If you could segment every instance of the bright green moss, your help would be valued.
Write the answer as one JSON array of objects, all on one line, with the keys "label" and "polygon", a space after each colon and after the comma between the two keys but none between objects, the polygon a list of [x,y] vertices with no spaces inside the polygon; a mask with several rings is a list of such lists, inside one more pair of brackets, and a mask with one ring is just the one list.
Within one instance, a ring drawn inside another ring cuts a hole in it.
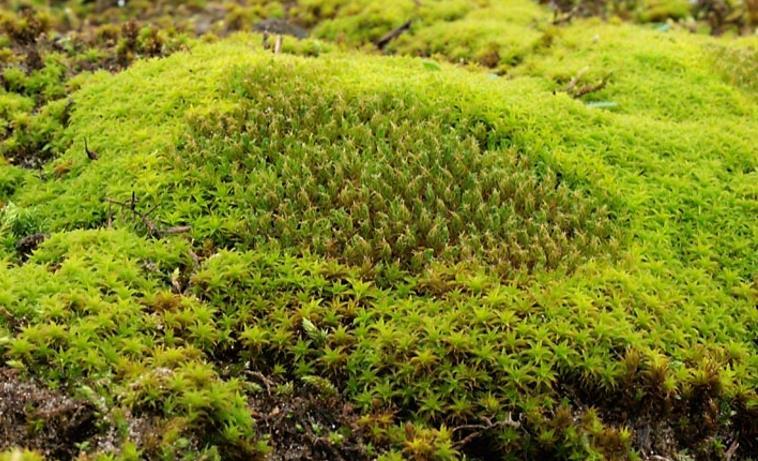
[{"label": "bright green moss", "polygon": [[17,450],[19,449],[0,453],[0,460],[5,461],[41,461],[45,458],[35,452],[24,450]]},{"label": "bright green moss", "polygon": [[17,67],[8,67],[3,72],[3,80],[9,89],[15,93],[23,93],[25,86],[26,75],[21,68]]},{"label": "bright green moss", "polygon": [[302,2],[293,12],[294,16],[306,22],[318,23],[313,32],[316,37],[354,45],[361,45],[376,41],[387,33],[409,20],[413,23],[410,30],[388,45],[388,50],[395,53],[426,56],[439,56],[454,62],[474,62],[488,67],[504,69],[519,62],[532,49],[538,45],[542,36],[540,28],[547,25],[548,13],[533,2],[520,0],[507,2],[442,1],[416,2],[403,0],[394,2],[348,1],[328,2],[318,1]]},{"label": "bright green moss", "polygon": [[[76,93],[69,126],[53,137],[66,151],[35,180],[15,178],[15,170],[0,166],[7,181],[2,233],[9,255],[17,239],[37,230],[53,234],[25,264],[0,266],[0,349],[11,363],[62,387],[85,383],[105,398],[108,406],[156,416],[161,422],[159,455],[184,436],[224,455],[263,452],[245,397],[258,394],[245,370],[259,370],[281,380],[338,394],[361,410],[378,446],[392,449],[387,456],[455,458],[471,448],[456,445],[466,434],[453,428],[490,419],[504,424],[491,434],[493,457],[522,452],[533,458],[621,459],[634,456],[631,434],[638,417],[665,421],[677,441],[704,459],[714,459],[723,427],[740,432],[742,446],[751,447],[758,365],[755,341],[756,193],[755,94],[747,76],[733,77],[728,67],[750,68],[750,58],[721,63],[701,58],[716,47],[741,56],[755,45],[586,21],[556,31],[504,78],[419,60],[327,52],[314,59],[259,51],[260,37],[242,35],[165,59],[141,62],[119,75],[96,74]],[[150,218],[161,225],[191,224],[190,235],[161,240],[147,237],[147,229],[131,212],[104,199],[129,200],[134,191],[140,213],[159,205]],[[607,77],[606,87],[574,98],[566,86],[590,84]],[[91,162],[83,151],[84,138],[100,157]],[[514,263],[511,254],[524,251],[524,263]],[[116,229],[70,230],[111,225]],[[451,20],[470,15],[463,7]]]},{"label": "bright green moss", "polygon": [[[307,18],[310,11],[318,12],[313,15],[322,18],[330,18],[326,21],[320,21],[314,30],[314,34],[320,38],[347,43],[352,45],[367,43],[378,39],[407,20],[414,10],[414,0],[403,0],[383,3],[379,3],[369,0],[338,2],[334,5],[330,5],[329,2],[303,2],[302,8]],[[331,15],[330,11],[335,11]]]},{"label": "bright green moss", "polygon": [[[18,208],[12,201],[3,202],[3,207],[0,213],[0,246],[4,253],[13,253],[18,242],[22,238],[42,231],[43,223],[39,216],[36,216],[25,209]],[[18,184],[20,180],[19,175],[12,179]]]},{"label": "bright green moss", "polygon": [[463,16],[440,20],[437,9],[450,8],[443,2],[436,2],[420,12],[422,19],[414,34],[400,37],[396,43],[392,45],[392,49],[405,54],[428,56],[440,55],[454,62],[474,62],[487,67],[504,69],[518,63],[533,49],[539,45],[542,35],[541,28],[547,25],[548,13],[533,2],[525,1],[512,1],[510,2],[489,2],[483,7],[471,7]]},{"label": "bright green moss", "polygon": [[11,67],[4,69],[2,76],[3,81],[8,89],[16,93],[36,98],[38,102],[44,102],[56,99],[62,97],[65,93],[63,82],[66,69],[61,57],[56,55],[48,55],[43,63],[41,68],[27,74],[25,71],[18,67]]},{"label": "bright green moss", "polygon": [[70,102],[62,99],[46,105],[36,113],[19,113],[11,120],[4,139],[0,143],[0,152],[9,163],[34,168],[38,168],[45,162],[59,155],[66,147],[62,134],[71,109]]},{"label": "bright green moss", "polygon": [[[734,66],[736,71],[747,72],[750,68],[749,42],[729,44],[728,40],[717,45],[707,38],[678,32],[663,32],[622,25],[607,25],[595,20],[588,20],[573,27],[556,30],[551,47],[541,53],[531,55],[513,74],[539,77],[548,81],[551,89],[562,91],[575,76],[578,86],[593,83],[607,76],[608,82],[605,87],[584,97],[585,100],[608,101],[618,104],[612,110],[635,116],[646,115],[672,121],[686,122],[707,119],[723,120],[725,116],[749,117],[755,114],[755,93],[727,83],[717,68]],[[719,64],[710,59],[703,59],[709,47],[719,46]],[[625,53],[618,52],[622,46]]]},{"label": "bright green moss", "polygon": [[639,21],[646,22],[664,21],[668,19],[681,19],[686,17],[691,14],[691,6],[689,1],[685,0],[644,0],[640,6],[640,11],[638,14]]},{"label": "bright green moss", "polygon": [[13,167],[8,165],[3,165],[0,168],[0,200],[5,200],[12,195],[21,183],[25,175],[24,170],[20,168]]},{"label": "bright green moss", "polygon": [[[134,190],[141,199],[163,201],[166,206],[155,215],[175,224],[194,221],[196,238],[212,238],[218,245],[265,243],[345,258],[356,263],[382,261],[419,269],[437,255],[448,261],[481,256],[507,273],[513,267],[573,267],[581,256],[597,253],[610,234],[605,202],[586,198],[587,192],[572,191],[572,178],[558,178],[548,165],[522,158],[517,146],[506,145],[507,129],[499,119],[488,117],[489,108],[468,103],[481,96],[460,83],[440,81],[434,72],[417,72],[419,80],[399,89],[392,86],[406,74],[400,61],[386,68],[386,78],[373,83],[356,81],[363,69],[340,57],[320,62],[282,63],[283,70],[272,73],[266,56],[249,55],[252,75],[240,65],[212,71],[235,74],[231,80],[210,76],[203,85],[194,75],[208,75],[203,69],[229,65],[220,61],[203,63],[200,68],[172,66],[176,82],[184,79],[190,86],[170,88],[171,96],[146,95],[143,104],[131,98],[103,107],[97,103],[114,87],[104,82],[88,100],[76,101],[72,123],[78,127],[112,123],[118,130],[83,134],[104,159],[78,176],[76,167],[87,161],[80,140],[73,143],[73,150],[52,167],[53,173],[61,165],[70,165],[71,172],[33,192],[38,200],[50,196],[51,213],[44,212],[54,228],[97,224],[108,216],[104,198],[127,199]],[[434,98],[420,97],[423,85],[439,88]],[[205,160],[209,155],[226,161],[221,170]],[[229,182],[249,184],[245,190],[228,189]],[[74,207],[53,205],[76,200],[76,214],[67,213]],[[202,101],[215,98],[215,109],[210,112]],[[273,192],[268,199],[255,192],[259,187]],[[336,171],[317,170],[314,166],[333,164]],[[183,116],[179,107],[201,106]],[[53,198],[60,186],[72,192]],[[344,115],[339,119],[333,118],[336,103]],[[266,150],[283,151],[267,160]],[[380,97],[365,98],[367,92],[385,93]],[[151,71],[160,87],[164,76]],[[136,182],[125,180],[133,167]],[[356,186],[346,189],[338,176]],[[292,72],[303,75],[293,80],[284,76]],[[210,202],[198,203],[198,194],[205,195]],[[395,126],[395,120],[407,120],[406,125]],[[378,147],[369,140],[384,138]],[[297,147],[308,141],[310,151]],[[145,79],[132,80],[145,88]],[[493,152],[510,151],[505,157]],[[345,69],[335,73],[329,67]],[[375,203],[378,196],[387,203]]]},{"label": "bright green moss", "polygon": [[[96,231],[58,234],[45,243],[28,264],[18,268],[3,265],[0,269],[0,302],[4,309],[0,322],[4,327],[16,330],[13,339],[3,338],[5,358],[56,385],[88,385],[103,397],[107,406],[124,405],[132,412],[150,411],[171,421],[172,430],[158,435],[161,449],[170,450],[173,443],[172,437],[189,436],[195,431],[202,430],[202,440],[239,452],[254,454],[259,450],[253,437],[253,421],[240,394],[241,384],[237,379],[225,380],[204,360],[200,337],[196,345],[160,333],[164,326],[154,315],[153,309],[171,309],[171,298],[160,298],[159,288],[176,267],[186,262],[189,257],[187,246],[182,241],[150,243],[124,231]],[[204,309],[189,300],[186,309]],[[194,338],[198,334],[191,324],[187,330]],[[231,432],[223,430],[224,426],[236,428]]]},{"label": "bright green moss", "polygon": [[722,46],[718,44],[711,43],[706,46],[707,50],[711,52],[712,65],[717,69],[721,71],[722,78],[727,82],[738,87],[749,90],[749,94],[755,95],[758,91],[758,79],[753,78],[758,72],[758,43],[754,40],[748,38],[733,41],[736,46]]},{"label": "bright green moss", "polygon": [[[729,312],[678,301],[675,292],[657,299],[647,295],[660,282],[634,271],[625,272],[603,265],[587,267],[584,273],[560,281],[543,279],[523,291],[483,275],[459,270],[432,271],[405,286],[406,296],[359,281],[351,270],[273,254],[221,252],[191,279],[197,294],[227,315],[226,324],[241,329],[240,339],[248,348],[243,358],[264,369],[281,366],[299,376],[319,375],[344,384],[344,391],[367,411],[378,407],[400,408],[422,421],[446,420],[449,424],[476,415],[503,420],[513,408],[524,414],[524,424],[539,426],[546,416],[557,410],[561,396],[553,391],[557,382],[588,386],[601,395],[613,395],[615,404],[622,408],[625,402],[650,402],[658,392],[684,396],[722,352],[745,362],[735,367],[737,374],[750,373],[749,345],[733,347],[728,351],[711,348],[718,341],[750,333],[734,316],[752,323],[756,320],[749,302],[733,303]],[[699,335],[710,344],[687,348],[687,323],[703,314],[716,322],[701,322]],[[728,396],[741,390],[733,376],[721,375],[713,378]],[[590,286],[607,292],[602,297],[587,298]],[[570,433],[558,433],[562,444],[572,445]],[[241,310],[230,307],[230,300],[250,308]],[[659,370],[666,384],[648,375]],[[658,303],[668,304],[667,314],[661,314]],[[510,446],[504,433],[503,445]]]}]

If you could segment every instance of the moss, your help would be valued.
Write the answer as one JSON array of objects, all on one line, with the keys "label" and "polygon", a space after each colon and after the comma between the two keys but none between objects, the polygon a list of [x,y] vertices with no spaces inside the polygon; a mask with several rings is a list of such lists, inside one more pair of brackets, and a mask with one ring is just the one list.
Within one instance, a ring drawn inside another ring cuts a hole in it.
[{"label": "moss", "polygon": [[27,167],[38,167],[56,156],[67,148],[62,136],[66,124],[71,110],[71,105],[70,101],[60,99],[49,104],[37,113],[31,115],[23,112],[14,116],[10,121],[6,137],[0,144],[0,152],[5,158],[10,163]]},{"label": "moss", "polygon": [[374,41],[389,31],[403,23],[412,12],[414,7],[413,0],[402,0],[385,4],[362,0],[358,1],[342,2],[338,1],[331,5],[327,2],[306,2],[300,7],[306,11],[300,14],[308,15],[310,9],[318,12],[312,16],[330,18],[326,21],[319,21],[314,31],[317,36],[326,39],[339,41],[354,45]]},{"label": "moss", "polygon": [[691,14],[691,6],[689,2],[685,0],[648,0],[643,2],[640,8],[639,19],[644,22],[664,21],[668,19],[681,19],[686,17]]},{"label": "moss", "polygon": [[[740,92],[740,88],[723,81],[716,69],[720,65],[702,57],[704,50],[713,45],[708,39],[687,34],[644,30],[634,27],[605,25],[593,20],[568,29],[563,29],[553,38],[553,45],[544,53],[531,55],[514,74],[536,76],[554,81],[552,88],[558,91],[563,90],[574,76],[579,76],[581,82],[590,82],[608,75],[609,83],[601,90],[591,94],[584,99],[613,101],[619,105],[613,110],[633,115],[644,113],[661,119],[681,121],[719,118],[725,111],[736,116],[750,115],[755,109],[753,92]],[[744,46],[736,44],[730,46],[725,43],[725,53],[743,53]],[[626,54],[618,53],[619,46],[625,46]]]},{"label": "moss", "polygon": [[410,19],[412,25],[411,30],[390,44],[387,51],[403,54],[430,56],[439,56],[454,62],[474,62],[490,67],[508,67],[518,63],[530,50],[538,45],[541,35],[540,27],[546,25],[548,17],[545,10],[529,1],[517,1],[504,4],[497,2],[485,2],[481,4],[469,1],[444,2],[435,1],[418,4],[409,0],[380,5],[375,2],[352,1],[324,2],[301,2],[292,12],[295,18],[308,23],[318,23],[313,32],[318,37],[351,45],[361,45],[373,42]]},{"label": "moss", "polygon": [[[493,73],[407,57],[365,56],[326,42],[288,40],[279,56],[261,49],[261,36],[243,34],[161,59],[135,62],[125,73],[86,73],[68,82],[72,99],[48,102],[43,81],[64,82],[55,71],[56,54],[38,75],[19,66],[6,68],[8,89],[0,99],[6,147],[48,145],[54,159],[35,172],[0,163],[0,352],[11,367],[96,401],[124,458],[256,457],[266,453],[266,434],[256,427],[256,399],[292,395],[296,386],[346,401],[362,413],[358,424],[384,459],[524,456],[533,459],[624,459],[637,457],[643,432],[672,452],[684,448],[699,459],[717,459],[736,433],[744,457],[755,449],[756,353],[756,207],[755,92],[751,77],[755,38],[716,39],[619,23],[583,19],[562,27],[546,26],[550,15],[532,3],[398,2],[380,11],[367,2],[302,2],[299,18],[319,23],[316,33],[360,47],[416,14],[413,29],[389,45],[391,52],[474,62],[495,69]],[[108,31],[125,57],[164,47],[166,38],[153,28]],[[22,263],[14,254],[22,238],[39,233],[50,236]],[[189,233],[160,239],[146,222],[162,228],[190,225]],[[151,439],[128,429],[150,420]],[[111,456],[90,445],[90,456]],[[99,158],[87,158],[84,140]]]},{"label": "moss", "polygon": [[1,91],[0,94],[0,121],[2,124],[2,128],[3,137],[7,136],[13,129],[14,120],[20,117],[24,114],[30,113],[34,107],[34,100],[14,92]]},{"label": "moss", "polygon": [[[28,264],[18,269],[2,266],[2,303],[14,316],[1,319],[19,332],[5,346],[7,359],[33,369],[45,363],[64,363],[63,367],[48,368],[42,375],[51,383],[88,383],[95,392],[101,392],[108,403],[123,402],[134,412],[148,411],[173,417],[172,429],[159,434],[160,446],[171,447],[173,438],[184,436],[222,444],[227,449],[253,454],[258,451],[252,433],[253,422],[240,395],[240,383],[236,380],[223,380],[202,358],[202,352],[191,345],[150,339],[163,327],[151,320],[149,299],[141,302],[139,293],[155,293],[162,282],[187,255],[187,246],[181,242],[149,244],[121,230],[120,231],[76,232],[55,235],[38,250]],[[234,427],[234,433],[222,431],[225,426]]]},{"label": "moss", "polygon": [[0,452],[0,460],[5,461],[41,461],[45,458],[37,453],[32,451],[24,450],[20,450],[16,449],[11,451],[4,452]]},{"label": "moss", "polygon": [[[703,446],[719,430],[703,421],[730,420],[730,410],[755,393],[753,271],[754,148],[754,97],[746,87],[725,80],[721,66],[694,58],[712,43],[706,39],[589,22],[563,29],[542,53],[529,55],[509,80],[407,58],[368,57],[331,51],[314,59],[259,51],[260,37],[243,35],[165,59],[139,63],[121,75],[93,75],[74,96],[69,126],[54,136],[66,151],[35,181],[9,180],[4,222],[9,246],[26,233],[40,230],[53,234],[24,265],[0,268],[6,359],[59,386],[85,381],[112,406],[152,415],[161,421],[158,447],[183,439],[231,454],[263,452],[243,395],[252,391],[245,370],[251,368],[340,394],[360,408],[379,445],[413,456],[451,457],[474,449],[463,444],[466,424],[517,419],[513,427],[493,435],[492,454],[524,449],[529,455],[626,457],[631,449],[628,425],[645,418],[682,421],[674,436],[681,446]],[[191,239],[151,240],[136,214],[105,199],[129,202],[134,191],[137,214],[159,207],[149,218],[164,226],[191,224]],[[578,100],[560,91],[585,67],[582,83],[613,75],[605,87]],[[100,159],[91,162],[82,151],[85,137]],[[613,110],[596,109],[585,102],[616,101]],[[621,407],[631,416],[620,424],[609,413]],[[112,224],[115,230],[68,231]],[[582,410],[589,402],[601,408],[599,414]],[[499,233],[511,221],[515,234]],[[619,54],[619,43],[637,43]],[[519,247],[524,263],[513,263]]]},{"label": "moss", "polygon": [[23,182],[26,175],[23,169],[7,165],[3,165],[0,169],[0,202],[4,206],[6,201],[19,187]]},{"label": "moss", "polygon": [[[273,70],[270,63],[238,70],[229,85],[232,98],[239,106],[227,114],[189,113],[190,136],[177,150],[178,170],[186,172],[179,188],[167,192],[175,207],[186,211],[174,215],[180,220],[197,222],[198,235],[212,238],[220,245],[274,241],[284,246],[348,260],[354,263],[398,262],[404,267],[423,267],[427,258],[458,261],[476,256],[501,267],[573,267],[576,258],[601,251],[593,241],[571,238],[586,232],[603,242],[611,231],[602,203],[593,201],[564,185],[546,165],[532,165],[515,150],[509,153],[499,152],[498,128],[479,113],[461,109],[448,112],[439,108],[464,106],[456,100],[427,100],[394,91],[384,84],[373,90],[376,98],[344,91],[339,79],[349,77],[352,65],[342,62],[346,74],[332,72],[316,63]],[[228,189],[228,184],[245,182],[253,190],[272,190],[267,196]],[[235,203],[241,214],[227,215],[218,199]],[[209,197],[207,204],[196,203],[200,192]],[[219,212],[203,217],[207,206]],[[217,165],[207,163],[209,156],[222,162]],[[394,120],[405,120],[404,124],[396,127]]]},{"label": "moss", "polygon": [[720,70],[722,78],[728,83],[741,88],[748,90],[748,94],[755,94],[758,90],[758,81],[752,77],[758,70],[758,44],[753,40],[737,40],[734,44],[738,46],[725,47],[718,44],[708,44],[706,48],[710,54],[711,61],[714,68]]}]

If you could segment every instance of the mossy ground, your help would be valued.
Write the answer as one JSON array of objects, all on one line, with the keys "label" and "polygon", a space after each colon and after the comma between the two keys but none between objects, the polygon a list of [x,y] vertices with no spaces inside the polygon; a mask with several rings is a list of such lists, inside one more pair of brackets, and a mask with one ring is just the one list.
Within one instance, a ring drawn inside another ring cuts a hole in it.
[{"label": "mossy ground", "polygon": [[[330,459],[648,459],[655,455],[701,459],[748,459],[756,453],[758,263],[755,38],[713,38],[672,30],[587,19],[555,27],[547,10],[529,2],[514,2],[513,8],[464,2],[398,2],[377,11],[375,2],[301,2],[290,13],[330,42],[287,39],[281,55],[262,49],[260,35],[238,34],[217,43],[183,42],[187,50],[160,59],[136,60],[125,72],[60,77],[61,94],[32,83],[35,71],[17,73],[19,84],[2,94],[4,124],[14,126],[0,170],[0,350],[9,366],[96,409],[88,427],[95,435],[65,452],[87,459],[241,459],[294,456]],[[386,57],[375,51],[348,51],[380,37],[420,7],[418,26],[389,44],[387,52],[424,57]],[[17,119],[26,112],[33,121],[23,130]],[[98,159],[85,155],[84,140]]]}]

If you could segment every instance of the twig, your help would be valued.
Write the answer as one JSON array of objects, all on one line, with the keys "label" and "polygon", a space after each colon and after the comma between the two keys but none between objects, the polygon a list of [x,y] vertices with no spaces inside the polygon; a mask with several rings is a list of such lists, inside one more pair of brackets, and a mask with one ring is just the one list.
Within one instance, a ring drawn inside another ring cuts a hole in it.
[{"label": "twig", "polygon": [[512,420],[510,412],[508,414],[507,419],[493,422],[492,420],[487,417],[482,417],[482,420],[487,424],[470,424],[458,426],[452,429],[452,433],[463,430],[476,430],[456,443],[457,446],[462,447],[466,445],[476,438],[480,436],[485,432],[500,427],[507,426],[517,428],[521,427],[520,423]]},{"label": "twig", "polygon": [[267,394],[271,396],[271,387],[275,385],[275,383],[260,372],[256,371],[249,370],[245,370],[245,374],[256,378],[263,383],[266,389]]},{"label": "twig", "polygon": [[112,203],[116,205],[119,205],[125,208],[129,208],[130,210],[134,211],[134,207],[133,209],[128,203],[121,202],[121,201],[106,197],[105,199],[106,203]]},{"label": "twig", "polygon": [[584,67],[578,71],[576,75],[572,77],[572,78],[567,85],[565,91],[570,94],[571,94],[581,78],[589,69],[589,67]]},{"label": "twig", "polygon": [[184,226],[175,226],[163,229],[161,233],[164,235],[172,235],[190,232],[191,230],[191,226],[187,225],[182,225]]},{"label": "twig", "polygon": [[279,34],[276,38],[274,48],[274,54],[280,54],[281,50],[282,50],[283,40],[283,35]]},{"label": "twig", "polygon": [[[147,229],[149,235],[154,236],[160,237],[160,232],[157,225],[153,221],[148,218],[148,214],[139,213],[135,208],[135,203],[133,198],[131,203],[126,203],[111,199],[105,198],[106,202],[118,205],[131,210],[134,215],[141,220]],[[157,207],[155,207],[149,211],[152,212]]]},{"label": "twig", "polygon": [[87,139],[86,137],[84,140],[84,149],[86,154],[89,159],[93,161],[98,159],[98,156],[96,152],[90,149],[89,150]]},{"label": "twig", "polygon": [[589,69],[588,67],[583,68],[570,80],[565,89],[566,93],[575,98],[579,98],[590,93],[597,91],[605,87],[610,79],[610,73],[597,82],[588,84],[578,87],[577,86],[584,75]]},{"label": "twig", "polygon": [[163,236],[189,232],[191,231],[191,226],[175,226],[167,228],[162,228],[152,220],[148,216],[158,209],[158,204],[155,205],[146,212],[140,213],[136,208],[137,200],[134,192],[132,192],[132,196],[130,202],[124,202],[108,198],[104,200],[110,204],[115,204],[128,209],[140,220],[148,231],[148,235],[158,238],[162,238]]},{"label": "twig", "polygon": [[574,17],[577,11],[577,7],[574,7],[565,14],[561,14],[560,10],[555,10],[554,17],[552,21],[552,25],[561,25],[566,23],[570,23]]},{"label": "twig", "polygon": [[383,50],[390,42],[398,37],[403,33],[410,29],[413,20],[408,20],[397,28],[389,32],[375,42],[378,49]]},{"label": "twig", "polygon": [[269,39],[269,35],[268,31],[264,31],[262,37],[262,45],[264,50],[268,50],[270,47]]},{"label": "twig", "polygon": [[598,82],[593,84],[588,84],[579,88],[579,89],[574,92],[572,96],[576,98],[579,98],[587,94],[600,90],[606,86],[608,82],[608,77],[605,77]]},{"label": "twig", "polygon": [[726,451],[724,455],[725,460],[727,461],[731,461],[732,458],[735,454],[740,445],[738,439],[739,438],[735,438]]},{"label": "twig", "polygon": [[112,211],[112,205],[113,204],[109,203],[108,208],[107,228],[112,228],[112,220],[113,216]]}]

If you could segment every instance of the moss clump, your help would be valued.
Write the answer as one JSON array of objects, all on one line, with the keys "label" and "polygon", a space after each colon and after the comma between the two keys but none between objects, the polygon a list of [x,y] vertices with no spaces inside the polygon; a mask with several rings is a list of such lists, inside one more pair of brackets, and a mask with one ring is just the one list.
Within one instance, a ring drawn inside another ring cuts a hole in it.
[{"label": "moss clump", "polygon": [[[351,65],[345,62],[346,71],[335,73],[331,62],[274,64],[266,61],[236,70],[228,88],[229,105],[221,112],[191,111],[188,116],[191,133],[176,151],[176,167],[183,181],[165,194],[174,209],[173,219],[196,223],[197,236],[210,237],[221,247],[232,241],[244,245],[272,243],[285,248],[291,247],[369,267],[379,262],[419,270],[433,260],[450,261],[477,259],[499,268],[504,275],[520,267],[527,270],[573,268],[581,258],[601,252],[612,231],[605,204],[575,190],[548,166],[537,161],[534,165],[507,141],[503,128],[474,106],[467,107],[461,97],[425,97],[381,83],[370,97],[365,90],[345,90],[344,78],[351,78]],[[452,93],[439,84],[441,94]]]},{"label": "moss clump", "polygon": [[[137,64],[119,75],[94,74],[75,95],[68,125],[52,137],[65,151],[36,177],[2,164],[5,192],[2,234],[9,249],[30,232],[51,234],[23,265],[9,251],[0,271],[0,349],[11,365],[61,388],[87,386],[127,454],[139,449],[148,458],[192,456],[250,457],[264,454],[266,434],[255,429],[256,398],[295,395],[303,388],[351,403],[362,415],[354,430],[372,434],[363,454],[422,459],[495,458],[517,453],[532,459],[625,459],[686,449],[697,459],[718,459],[736,439],[745,458],[756,449],[755,240],[755,94],[744,80],[728,78],[723,64],[697,58],[717,45],[741,57],[752,41],[735,42],[586,21],[552,32],[550,45],[526,57],[507,79],[419,59],[376,57],[331,51],[316,58],[262,52],[260,36],[242,35],[166,58]],[[190,234],[159,239],[144,220],[162,226],[191,225]],[[136,417],[152,420],[154,439],[135,439],[128,429]],[[303,422],[303,432],[337,443],[345,427],[320,436],[312,420]],[[85,138],[99,159],[88,160],[83,148]],[[581,94],[577,90],[600,80],[606,84]],[[743,69],[751,62],[736,59],[728,64]]]},{"label": "moss clump", "polygon": [[[532,55],[518,68],[513,71],[514,75],[534,76],[551,81],[551,89],[564,92],[574,78],[577,86],[594,83],[602,79],[608,79],[605,86],[584,96],[582,100],[614,102],[611,110],[633,116],[645,116],[675,122],[717,120],[725,115],[736,119],[753,114],[755,110],[755,93],[731,82],[717,69],[727,67],[737,76],[752,71],[754,50],[748,41],[726,41],[717,45],[714,41],[702,36],[640,29],[636,27],[604,24],[594,19],[555,31],[551,47],[542,53]],[[702,59],[713,53],[718,53],[720,58]],[[627,53],[621,54],[617,51],[623,45]]]},{"label": "moss clump", "polygon": [[[161,295],[161,285],[188,256],[186,245],[181,242],[149,243],[123,231],[59,233],[46,242],[26,265],[17,269],[4,263],[0,270],[3,327],[14,330],[14,336],[1,338],[8,364],[28,370],[56,385],[88,386],[77,391],[88,390],[105,399],[100,405],[125,408],[128,414],[148,414],[162,418],[162,431],[154,441],[152,456],[174,456],[193,447],[191,443],[214,443],[223,447],[222,454],[239,453],[256,454],[265,448],[254,443],[252,418],[241,395],[242,385],[237,379],[226,380],[207,362],[200,344],[165,335],[160,315],[174,316],[183,311],[193,319],[186,327],[213,342],[203,331],[208,331],[195,309],[207,309],[188,299]],[[109,417],[117,427],[127,423],[116,409]],[[130,434],[122,427],[118,444],[130,442]],[[189,440],[182,445],[181,438]]]},{"label": "moss clump", "polygon": [[[393,50],[405,54],[428,56],[442,56],[454,62],[471,62],[502,71],[520,62],[528,54],[541,46],[548,16],[545,10],[528,1],[522,2],[490,2],[485,8],[469,6],[469,11],[459,17],[442,16],[448,18],[440,20],[442,13],[432,6],[420,13],[429,16],[428,22],[422,20],[417,32],[412,35],[402,37],[392,46]],[[444,1],[433,4],[439,8],[447,8]]]},{"label": "moss clump", "polygon": [[441,57],[454,62],[474,63],[493,68],[505,69],[519,62],[529,52],[539,46],[542,35],[541,28],[547,25],[549,13],[531,1],[498,2],[446,1],[435,1],[419,3],[409,0],[390,3],[390,7],[369,1],[301,2],[291,13],[296,19],[314,24],[313,34],[319,38],[354,45],[370,44],[407,21],[411,21],[410,31],[388,45],[386,51],[403,54]]},{"label": "moss clump", "polygon": [[26,175],[22,169],[13,167],[8,165],[3,165],[0,169],[0,200],[2,200],[3,206],[5,206],[5,202],[16,190],[22,183],[24,178]]},{"label": "moss clump", "polygon": [[8,452],[0,453],[0,460],[5,461],[42,461],[44,458],[37,453],[30,451],[26,450],[22,450],[16,449]]},{"label": "moss clump", "polygon": [[681,19],[685,18],[690,14],[691,10],[690,2],[679,0],[649,0],[642,2],[639,19],[644,22],[664,21],[668,19]]},{"label": "moss clump", "polygon": [[136,22],[127,22],[120,27],[112,25],[93,28],[86,33],[70,30],[79,26],[63,22],[55,10],[25,8],[18,12],[3,10],[0,14],[0,79],[2,86],[0,101],[0,153],[8,162],[30,168],[38,168],[59,154],[63,149],[53,141],[60,138],[60,131],[66,125],[71,103],[65,97],[77,88],[79,83],[75,76],[97,68],[117,70],[128,66],[134,59],[169,54],[182,46],[184,37],[175,32],[168,36],[149,26],[141,26]]},{"label": "moss clump", "polygon": [[0,144],[0,152],[9,163],[29,168],[39,168],[46,162],[63,152],[67,147],[62,141],[63,130],[68,122],[68,118],[71,108],[71,102],[61,99],[46,105],[37,113],[31,114],[23,112],[16,113],[10,122],[5,139]]}]

